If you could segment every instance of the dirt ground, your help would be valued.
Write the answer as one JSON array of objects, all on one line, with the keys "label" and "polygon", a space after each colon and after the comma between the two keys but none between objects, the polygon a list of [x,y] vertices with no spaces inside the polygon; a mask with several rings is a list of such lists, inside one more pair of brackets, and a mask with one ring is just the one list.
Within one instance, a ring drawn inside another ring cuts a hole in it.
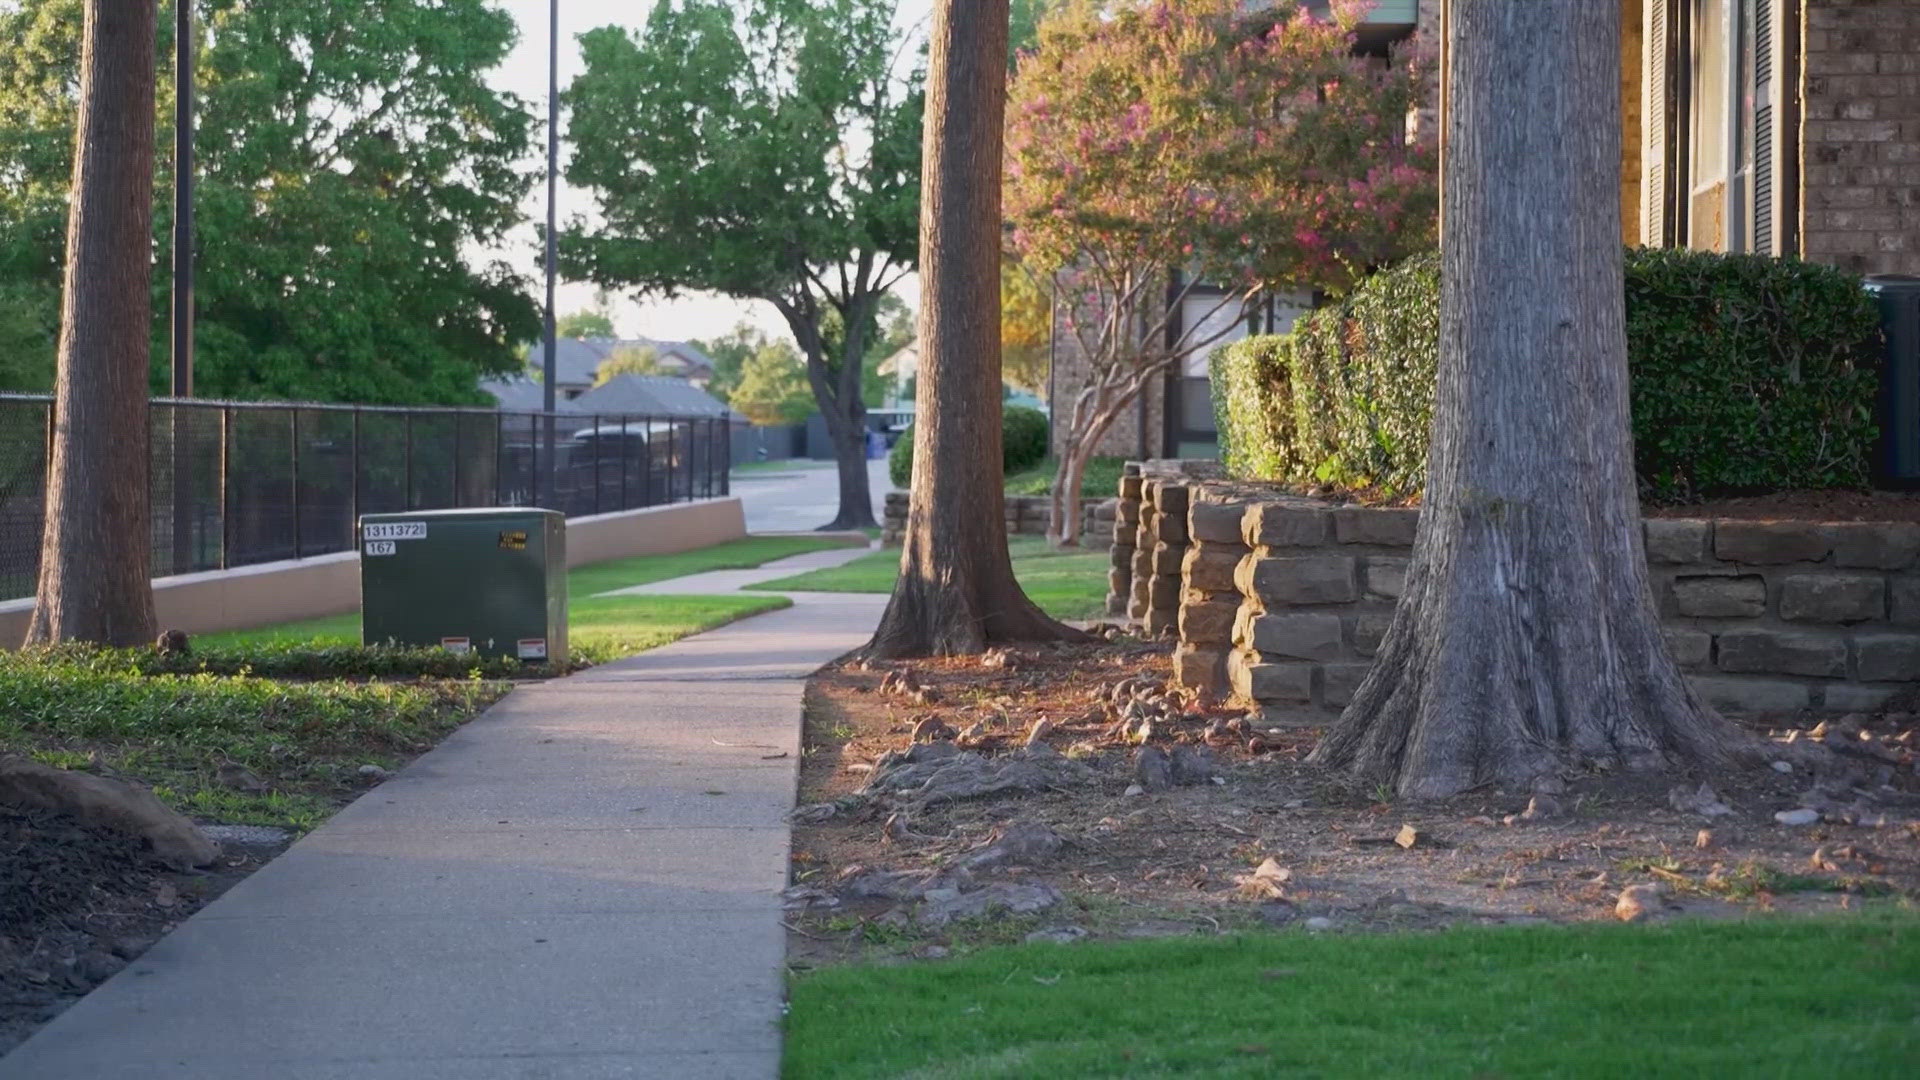
[{"label": "dirt ground", "polygon": [[0,1056],[147,949],[158,938],[284,849],[284,843],[265,846],[227,846],[220,862],[205,871],[178,873],[153,860],[142,841],[121,833],[84,826],[63,814],[0,807]]},{"label": "dirt ground", "polygon": [[1920,522],[1920,491],[1864,491],[1837,489],[1787,491],[1756,496],[1726,498],[1685,505],[1646,507],[1648,516],[1670,518],[1704,518],[1838,522]]},{"label": "dirt ground", "polygon": [[[1913,713],[1855,717],[1823,728],[1784,716],[1755,730],[1774,739],[1788,773],[1769,766],[1715,778],[1704,793],[1699,777],[1576,776],[1542,793],[1479,789],[1444,803],[1412,806],[1384,802],[1384,792],[1354,792],[1301,761],[1317,740],[1318,728],[1262,729],[1233,708],[1208,707],[1164,690],[1170,668],[1164,644],[1119,643],[1035,649],[971,659],[831,668],[811,683],[789,899],[790,963],[799,969],[856,957],[940,957],[953,946],[1038,936],[1058,940],[1294,927],[1329,930],[1613,919],[1624,887],[1641,884],[1648,918],[1761,910],[1825,910],[1920,899],[1920,778],[1915,778]],[[933,771],[958,760],[967,786],[930,794],[947,780]],[[982,778],[1033,782],[971,798]],[[1811,804],[1814,823],[1787,825],[1774,817]],[[959,898],[1003,897],[986,918]],[[1030,729],[1044,718],[1043,749],[1024,749]],[[1158,708],[1143,745],[1139,721]]]}]

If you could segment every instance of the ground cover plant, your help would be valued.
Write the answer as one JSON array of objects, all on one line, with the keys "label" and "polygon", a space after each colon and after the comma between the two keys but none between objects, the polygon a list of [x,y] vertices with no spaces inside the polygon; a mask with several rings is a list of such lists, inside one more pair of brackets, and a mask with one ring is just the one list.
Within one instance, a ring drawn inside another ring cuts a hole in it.
[{"label": "ground cover plant", "polygon": [[[1016,536],[1008,538],[1014,573],[1026,595],[1051,616],[1062,619],[1088,619],[1098,614],[1104,605],[1108,559],[1106,553],[1062,552],[1051,548],[1043,537]],[[900,565],[899,549],[881,549],[839,567],[816,570],[752,586],[754,591],[890,593]]]},{"label": "ground cover plant", "polygon": [[784,1073],[787,1077],[1270,1076],[1893,1076],[1910,1070],[1920,1051],[1920,922],[1910,912],[1868,916],[1680,923],[1656,927],[1532,927],[1366,935],[1248,935],[1097,944],[1004,946],[936,964],[846,966],[801,976],[792,983]]},{"label": "ground cover plant", "polygon": [[[1098,456],[1087,461],[1082,480],[1084,496],[1089,497],[1110,497],[1117,494],[1119,481],[1126,459],[1122,457]],[[1005,482],[1006,495],[1048,495],[1056,478],[1059,464],[1057,459],[1049,457],[1032,468],[1007,475]]]}]

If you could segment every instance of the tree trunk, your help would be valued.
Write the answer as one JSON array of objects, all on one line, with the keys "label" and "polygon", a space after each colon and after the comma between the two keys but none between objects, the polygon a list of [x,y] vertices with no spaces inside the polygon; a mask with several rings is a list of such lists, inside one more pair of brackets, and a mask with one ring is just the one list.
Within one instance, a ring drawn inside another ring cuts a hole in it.
[{"label": "tree trunk", "polygon": [[834,520],[820,527],[820,531],[842,531],[878,527],[874,513],[866,452],[866,433],[863,411],[856,398],[854,404],[856,411],[852,418],[823,411],[835,452],[839,486],[839,509]]},{"label": "tree trunk", "polygon": [[152,191],[154,159],[156,6],[153,0],[87,0],[75,155],[45,526],[36,606],[27,635],[28,642],[86,641],[121,646],[150,642],[155,635],[150,546],[148,391]]},{"label": "tree trunk", "polygon": [[924,128],[920,263],[922,294],[913,477],[900,575],[883,619],[865,654],[875,657],[976,653],[998,642],[1061,639],[1075,633],[1047,617],[1026,597],[1012,574],[1004,524],[999,323],[1000,193],[1009,0],[976,0],[955,11],[964,0],[941,0],[934,12]]},{"label": "tree trunk", "polygon": [[1694,697],[1668,653],[1653,603],[1644,556],[1630,436],[1619,210],[1619,4],[1451,0],[1440,355],[1425,506],[1403,598],[1372,671],[1311,759],[1416,798],[1448,796],[1483,783],[1523,784],[1564,769],[1728,764],[1752,744]]}]

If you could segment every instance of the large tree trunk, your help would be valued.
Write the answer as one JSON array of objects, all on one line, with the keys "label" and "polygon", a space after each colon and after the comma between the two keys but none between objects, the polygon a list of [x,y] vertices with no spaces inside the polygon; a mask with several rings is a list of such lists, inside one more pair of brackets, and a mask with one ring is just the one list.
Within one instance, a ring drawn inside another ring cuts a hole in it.
[{"label": "large tree trunk", "polygon": [[1619,211],[1619,4],[1451,0],[1440,355],[1425,508],[1403,598],[1374,667],[1312,759],[1412,797],[1444,797],[1483,783],[1525,784],[1557,770],[1586,766],[1639,768],[1730,763],[1748,744],[1736,730],[1697,701],[1670,658],[1654,609],[1644,557],[1630,437]]},{"label": "large tree trunk", "polygon": [[901,572],[880,627],[866,651],[876,657],[978,653],[995,642],[1059,639],[1075,633],[1044,615],[1023,593],[1012,573],[1004,528],[999,321],[1000,192],[1009,0],[941,0],[934,11],[923,142],[920,268],[922,293],[913,476]]},{"label": "large tree trunk", "polygon": [[78,640],[129,646],[153,640],[156,621],[150,582],[148,389],[152,190],[154,157],[156,8],[154,0],[86,0],[84,42],[46,517],[36,608],[26,637],[29,642]]},{"label": "large tree trunk", "polygon": [[877,527],[872,500],[866,447],[867,437],[864,405],[858,400],[857,388],[852,400],[839,405],[840,415],[822,410],[835,451],[839,486],[839,507],[835,519],[819,528],[823,531],[842,531]]}]

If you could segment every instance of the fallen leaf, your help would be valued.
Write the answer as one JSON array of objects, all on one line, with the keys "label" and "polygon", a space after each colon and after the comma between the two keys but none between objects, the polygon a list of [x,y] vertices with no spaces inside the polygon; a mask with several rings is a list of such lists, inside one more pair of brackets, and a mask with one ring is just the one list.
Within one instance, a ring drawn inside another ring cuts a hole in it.
[{"label": "fallen leaf", "polygon": [[1396,844],[1404,849],[1410,849],[1420,842],[1422,835],[1416,828],[1409,824],[1404,824],[1394,838]]}]

